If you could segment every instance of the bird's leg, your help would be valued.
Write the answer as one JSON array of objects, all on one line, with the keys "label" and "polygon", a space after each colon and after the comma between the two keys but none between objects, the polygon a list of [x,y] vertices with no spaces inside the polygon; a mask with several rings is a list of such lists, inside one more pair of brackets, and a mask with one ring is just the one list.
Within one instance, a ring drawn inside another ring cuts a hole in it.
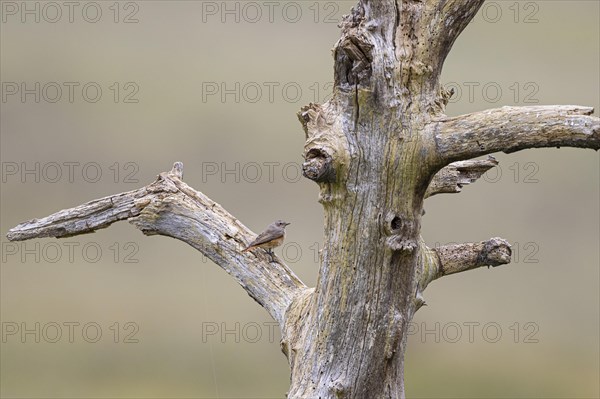
[{"label": "bird's leg", "polygon": [[271,263],[272,262],[274,263],[275,261],[273,255],[274,257],[274,254],[272,250],[273,249],[267,249],[266,252],[270,255],[271,259]]}]

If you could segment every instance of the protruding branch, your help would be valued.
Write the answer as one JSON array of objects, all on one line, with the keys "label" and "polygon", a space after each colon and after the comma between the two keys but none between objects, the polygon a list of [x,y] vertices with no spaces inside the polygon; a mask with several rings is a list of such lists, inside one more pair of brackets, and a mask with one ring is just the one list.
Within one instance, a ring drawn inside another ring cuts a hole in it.
[{"label": "protruding branch", "polygon": [[419,38],[420,46],[415,47],[416,60],[424,67],[441,70],[441,66],[456,39],[474,17],[485,0],[448,0],[441,2],[437,0],[426,0],[422,1],[407,1],[397,2],[400,22],[396,35],[396,47],[399,51],[399,55],[406,55],[407,44],[411,42],[409,34]]},{"label": "protruding branch", "polygon": [[510,263],[512,253],[510,244],[504,239],[495,237],[483,242],[475,243],[468,243],[449,245],[432,248],[427,248],[421,240],[421,258],[422,270],[419,281],[419,292],[422,292],[430,282],[443,276],[461,272],[485,266],[490,266],[495,267],[504,264]]},{"label": "protruding branch", "polygon": [[474,182],[480,178],[486,171],[498,165],[498,161],[491,156],[484,160],[479,160],[461,161],[455,162],[441,169],[433,178],[425,194],[425,198],[438,194],[445,193],[457,193],[461,192],[463,186]]},{"label": "protruding branch", "polygon": [[440,261],[440,267],[438,271],[438,278],[447,275],[461,272],[484,266],[490,266],[495,267],[510,262],[512,253],[510,244],[506,240],[496,237],[489,240],[477,243],[470,243],[442,246],[434,249],[438,254]]},{"label": "protruding branch", "polygon": [[394,54],[385,54],[381,51],[377,52],[384,56],[382,72],[391,66],[385,65],[386,59],[394,59],[398,61],[394,67],[398,72],[401,79],[394,79],[403,89],[430,94],[422,97],[422,104],[431,113],[442,112],[447,101],[444,92],[439,84],[439,80],[444,62],[456,39],[477,13],[484,0],[422,0],[382,1],[364,1],[366,11],[374,9],[380,12],[366,12],[367,19],[372,15],[368,24],[373,25],[372,30],[381,30],[384,42],[390,41],[388,31],[392,31],[393,46]]},{"label": "protruding branch", "polygon": [[441,44],[440,48],[444,51],[439,56],[444,60],[456,39],[471,21],[475,16],[485,0],[449,0],[442,2],[435,0],[430,0],[429,5],[435,10],[439,12],[434,20],[437,29],[434,29],[438,34]]},{"label": "protruding branch", "polygon": [[34,219],[20,224],[8,231],[7,238],[11,241],[19,241],[37,238],[49,237],[62,238],[77,235],[91,233],[107,227],[115,222],[137,216],[149,200],[146,198],[153,193],[148,192],[148,186],[140,189],[97,199],[71,209],[66,209],[40,219]]},{"label": "protruding branch", "polygon": [[532,106],[530,107],[505,107],[478,112],[451,118],[446,118],[435,123],[434,128],[435,139],[439,154],[445,162],[464,160],[499,151],[509,153],[528,148],[553,147],[563,146],[600,149],[600,119],[591,115],[594,108],[579,106]]},{"label": "protruding branch", "polygon": [[179,239],[189,244],[207,256],[236,279],[240,285],[282,325],[286,309],[300,292],[306,287],[282,261],[269,262],[270,258],[261,250],[241,254],[240,250],[256,236],[218,204],[181,181],[184,166],[178,161],[170,172],[161,173],[155,182],[143,188],[91,201],[77,207],[61,211],[41,219],[36,219],[20,224],[7,233],[8,240],[23,240],[42,237],[64,237],[93,232],[118,221],[127,219],[147,235],[159,234]]}]

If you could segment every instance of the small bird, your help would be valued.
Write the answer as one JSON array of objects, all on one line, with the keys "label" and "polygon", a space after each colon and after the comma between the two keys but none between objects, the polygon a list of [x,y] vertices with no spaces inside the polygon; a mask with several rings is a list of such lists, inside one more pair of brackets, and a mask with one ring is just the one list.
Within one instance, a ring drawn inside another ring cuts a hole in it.
[{"label": "small bird", "polygon": [[281,245],[282,245],[285,237],[285,227],[291,223],[280,220],[277,220],[271,224],[250,243],[242,252],[244,252],[258,248],[264,248],[270,256],[273,263],[274,261],[272,249]]}]

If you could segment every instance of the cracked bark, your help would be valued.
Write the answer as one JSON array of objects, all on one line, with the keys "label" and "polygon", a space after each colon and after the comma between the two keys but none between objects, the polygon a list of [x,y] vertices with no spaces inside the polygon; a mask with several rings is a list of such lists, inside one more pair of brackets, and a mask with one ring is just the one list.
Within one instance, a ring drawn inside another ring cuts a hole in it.
[{"label": "cracked bark", "polygon": [[342,34],[334,49],[334,91],[332,99],[323,105],[311,104],[299,113],[307,138],[305,146],[306,176],[319,184],[321,201],[325,212],[325,241],[321,257],[321,268],[315,291],[291,308],[281,344],[293,370],[289,397],[356,398],[371,397],[404,398],[403,373],[407,326],[416,310],[424,304],[423,291],[430,282],[445,275],[485,266],[497,266],[510,262],[510,244],[499,238],[447,247],[428,249],[419,235],[424,198],[441,193],[455,193],[496,165],[495,159],[470,160],[497,151],[509,152],[528,148],[560,145],[598,149],[598,121],[587,107],[567,106],[505,108],[452,118],[445,117],[444,110],[451,94],[440,86],[439,79],[444,60],[456,38],[467,25],[482,4],[483,0],[425,1],[361,1],[342,22]]},{"label": "cracked bark", "polygon": [[146,234],[161,234],[180,239],[198,249],[231,274],[279,323],[282,330],[281,347],[291,366],[290,398],[404,398],[404,355],[409,323],[417,309],[424,304],[423,291],[430,282],[442,276],[484,266],[496,266],[510,262],[510,245],[503,238],[429,249],[420,235],[424,198],[441,193],[456,193],[496,164],[495,159],[470,160],[497,151],[511,152],[528,148],[566,146],[599,149],[600,119],[591,116],[592,108],[577,106],[506,107],[450,118],[443,114],[450,95],[439,83],[442,66],[455,40],[476,13],[484,0],[379,0],[361,0],[343,20],[341,37],[334,47],[334,92],[330,102],[303,107],[298,115],[305,132],[303,175],[319,184],[324,214],[324,240],[318,281],[314,288],[308,288],[280,261],[269,264],[269,257],[261,252],[240,254],[239,249],[253,238],[253,234],[223,208],[181,181],[182,167],[178,162],[171,172],[161,174],[157,181],[139,190],[108,197],[17,226],[7,234],[11,241],[51,236],[62,237],[91,232],[119,220],[129,220]]},{"label": "cracked bark", "polygon": [[442,193],[458,193],[462,191],[463,186],[473,183],[491,168],[495,167],[498,163],[494,157],[489,156],[484,160],[475,160],[454,162],[443,168],[435,175],[429,185],[425,194],[425,198]]},{"label": "cracked bark", "polygon": [[9,240],[16,241],[42,237],[52,237],[61,238],[94,232],[122,220],[127,220],[147,235],[165,235],[185,242],[201,252],[226,271],[282,326],[285,312],[295,297],[307,288],[281,260],[270,262],[270,256],[261,251],[242,253],[240,252],[256,235],[215,202],[190,187],[182,181],[183,165],[178,161],[170,172],[161,173],[156,181],[140,189],[119,194],[92,201],[70,209],[63,210],[47,217],[23,222],[6,233]]}]

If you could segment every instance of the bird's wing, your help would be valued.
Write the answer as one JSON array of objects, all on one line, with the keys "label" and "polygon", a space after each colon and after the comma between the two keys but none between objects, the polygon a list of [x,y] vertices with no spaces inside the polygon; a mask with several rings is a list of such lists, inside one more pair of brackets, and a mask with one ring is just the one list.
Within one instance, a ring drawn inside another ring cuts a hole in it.
[{"label": "bird's wing", "polygon": [[283,234],[279,232],[275,231],[275,229],[268,229],[263,232],[259,234],[256,238],[249,246],[259,245],[270,241],[279,238],[283,236]]}]

